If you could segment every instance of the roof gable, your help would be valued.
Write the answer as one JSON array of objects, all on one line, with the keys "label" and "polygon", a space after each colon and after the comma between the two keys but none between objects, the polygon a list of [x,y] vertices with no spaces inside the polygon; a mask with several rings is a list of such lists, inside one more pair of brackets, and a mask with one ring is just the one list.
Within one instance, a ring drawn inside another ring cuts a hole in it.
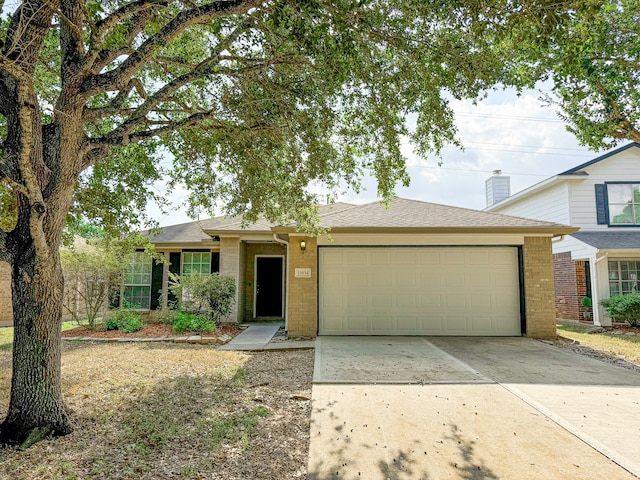
[{"label": "roof gable", "polygon": [[547,178],[525,189],[515,193],[499,202],[483,209],[489,212],[495,211],[507,206],[523,200],[533,195],[543,192],[547,189],[560,183],[564,183],[572,179],[583,180],[588,177],[589,173],[585,171],[585,169],[635,147],[640,148],[640,143],[632,142],[573,168]]},{"label": "roof gable", "polygon": [[621,153],[631,148],[635,147],[640,148],[640,143],[633,142],[628,144],[614,150],[589,161],[575,167],[564,172],[557,174],[560,176],[576,174],[586,168],[592,165],[607,159],[613,156]]}]

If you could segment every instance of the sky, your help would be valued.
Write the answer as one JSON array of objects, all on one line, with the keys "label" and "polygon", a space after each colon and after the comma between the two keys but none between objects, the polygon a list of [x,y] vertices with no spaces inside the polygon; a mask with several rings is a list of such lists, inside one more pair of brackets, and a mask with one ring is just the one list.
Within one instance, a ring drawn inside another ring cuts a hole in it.
[{"label": "sky", "polygon": [[[580,145],[556,114],[553,107],[545,106],[540,99],[545,90],[528,90],[518,96],[513,90],[491,92],[488,97],[475,105],[469,101],[452,101],[460,138],[465,148],[463,152],[455,147],[444,147],[442,154],[442,166],[438,166],[438,157],[422,158],[414,155],[410,144],[404,145],[404,153],[409,158],[408,169],[411,179],[410,187],[397,186],[396,193],[399,197],[475,209],[485,209],[485,180],[490,177],[493,170],[502,170],[502,174],[510,177],[511,193],[516,193],[549,177],[599,156],[603,152],[593,152]],[[369,177],[363,183],[365,189],[358,194],[345,188],[340,192],[339,201],[361,204],[377,200],[375,180]],[[150,206],[149,211],[162,227],[195,220],[186,216],[183,207],[166,215],[161,214],[157,208]],[[185,200],[187,192],[181,189],[171,197],[176,204]],[[160,182],[156,187],[159,192],[163,192],[163,186]],[[208,217],[204,213],[200,219]]]}]

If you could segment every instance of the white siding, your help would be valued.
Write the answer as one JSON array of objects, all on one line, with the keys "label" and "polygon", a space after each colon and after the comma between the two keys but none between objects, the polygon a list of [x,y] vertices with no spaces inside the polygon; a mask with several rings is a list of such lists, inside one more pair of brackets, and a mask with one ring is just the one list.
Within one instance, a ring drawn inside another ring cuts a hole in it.
[{"label": "white siding", "polygon": [[[571,225],[587,230],[604,230],[611,228],[606,225],[598,225],[596,216],[595,189],[594,185],[617,181],[636,182],[640,183],[640,149],[632,148],[585,168],[588,175],[583,182],[572,183],[570,187],[570,199]],[[625,226],[624,231],[629,231]]]},{"label": "white siding", "polygon": [[498,213],[553,222],[564,224],[569,224],[571,219],[569,209],[569,191],[567,183],[561,183],[548,188],[505,206],[491,211]]},{"label": "white siding", "polygon": [[552,243],[553,254],[568,252],[571,252],[573,260],[589,260],[594,259],[598,250],[597,249],[578,240],[570,236],[565,236],[563,240]]}]

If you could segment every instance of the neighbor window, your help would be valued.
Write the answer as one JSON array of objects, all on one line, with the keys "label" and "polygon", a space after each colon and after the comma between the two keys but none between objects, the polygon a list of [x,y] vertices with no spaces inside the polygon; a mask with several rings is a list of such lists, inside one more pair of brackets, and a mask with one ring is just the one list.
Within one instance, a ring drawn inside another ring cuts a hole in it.
[{"label": "neighbor window", "polygon": [[127,306],[136,309],[150,309],[151,286],[152,270],[152,258],[147,255],[143,252],[135,252],[130,259],[124,274],[124,301],[123,306]]},{"label": "neighbor window", "polygon": [[640,184],[624,183],[619,184],[613,183],[609,183],[607,187],[609,214],[609,221],[610,225],[640,225]]},{"label": "neighbor window", "polygon": [[609,283],[610,293],[612,295],[632,293],[640,291],[639,289],[640,261],[623,260],[615,261],[610,260],[608,263]]},{"label": "neighbor window", "polygon": [[211,274],[211,252],[183,252],[182,275],[205,274]]}]

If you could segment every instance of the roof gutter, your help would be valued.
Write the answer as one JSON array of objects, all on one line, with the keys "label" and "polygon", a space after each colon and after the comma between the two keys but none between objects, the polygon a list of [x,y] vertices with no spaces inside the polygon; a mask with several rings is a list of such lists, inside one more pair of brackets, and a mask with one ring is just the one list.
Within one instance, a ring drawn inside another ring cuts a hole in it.
[{"label": "roof gutter", "polygon": [[288,332],[288,310],[289,304],[288,300],[289,290],[289,246],[290,246],[289,242],[283,239],[279,238],[277,233],[273,233],[273,238],[275,242],[285,245],[286,251],[286,257],[285,294],[285,310],[284,314],[285,320],[285,332],[289,333]]}]

